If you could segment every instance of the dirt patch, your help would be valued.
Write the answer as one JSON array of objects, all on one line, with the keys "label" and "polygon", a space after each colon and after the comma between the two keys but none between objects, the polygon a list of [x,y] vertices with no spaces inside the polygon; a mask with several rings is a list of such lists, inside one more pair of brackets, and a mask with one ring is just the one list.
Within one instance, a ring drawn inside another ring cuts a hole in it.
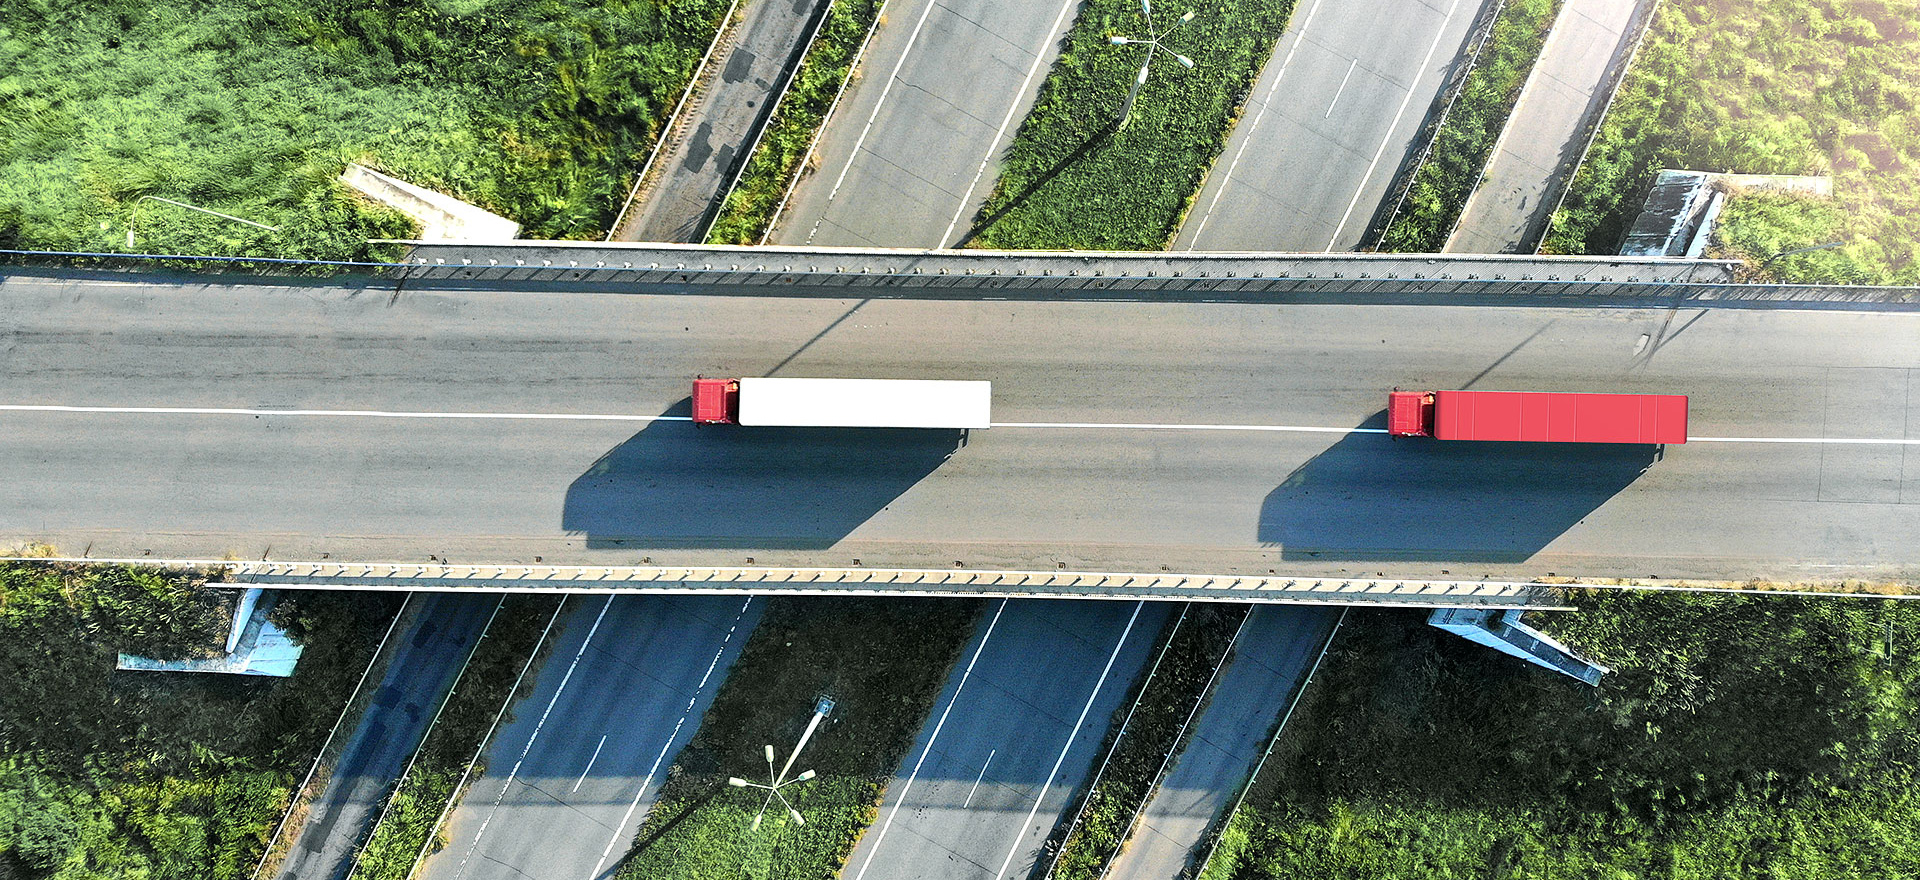
[{"label": "dirt patch", "polygon": [[1886,173],[1901,171],[1905,166],[1899,152],[1884,136],[1877,132],[1866,132],[1846,136],[1843,140],[1844,145],[1850,149],[1857,150],[1866,155],[1872,168],[1876,171]]}]

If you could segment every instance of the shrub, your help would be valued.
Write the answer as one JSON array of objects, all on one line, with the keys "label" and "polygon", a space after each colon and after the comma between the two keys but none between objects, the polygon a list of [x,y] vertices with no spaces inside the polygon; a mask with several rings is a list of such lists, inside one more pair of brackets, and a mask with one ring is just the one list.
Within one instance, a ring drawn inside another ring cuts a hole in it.
[{"label": "shrub", "polygon": [[[532,2],[351,0],[322,4],[287,4],[258,0],[104,0],[81,4],[20,0],[0,5],[0,68],[10,73],[0,92],[0,127],[14,135],[0,155],[0,233],[34,249],[105,251],[125,249],[129,223],[139,251],[352,259],[391,257],[366,239],[410,237],[411,222],[367,202],[334,181],[348,161],[359,161],[511,217],[537,238],[597,238],[617,210],[626,185],[719,23],[726,0],[536,0]],[[141,198],[159,195],[281,228],[272,233]]]},{"label": "shrub", "polygon": [[0,563],[0,704],[0,876],[15,867],[32,875],[144,877],[153,880],[236,880],[252,869],[297,780],[335,719],[396,604],[387,595],[319,594],[283,603],[280,613],[301,622],[296,635],[307,648],[295,675],[287,680],[114,671],[117,648],[130,647],[158,656],[186,656],[223,643],[233,591],[208,585],[202,573],[112,566]]},{"label": "shrub", "polygon": [[1208,870],[1208,878],[1483,876],[1906,876],[1920,854],[1920,654],[1920,606],[1892,601],[1609,592],[1574,596],[1580,611],[1543,623],[1564,641],[1615,669],[1594,689],[1425,626],[1415,612],[1356,612],[1328,657],[1317,699],[1287,730],[1249,806],[1231,825],[1240,831]]},{"label": "shrub", "polygon": [[80,840],[78,827],[68,808],[63,803],[38,803],[16,819],[12,834],[12,849],[19,862],[30,868],[42,871],[50,871],[65,863]]}]

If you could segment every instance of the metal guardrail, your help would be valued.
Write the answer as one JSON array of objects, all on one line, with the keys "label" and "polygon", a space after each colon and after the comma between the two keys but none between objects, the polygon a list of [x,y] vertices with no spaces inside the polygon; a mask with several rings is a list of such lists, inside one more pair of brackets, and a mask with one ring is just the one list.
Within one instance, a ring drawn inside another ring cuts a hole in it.
[{"label": "metal guardrail", "polygon": [[406,268],[409,263],[305,259],[279,257],[60,251],[0,249],[0,265],[76,267],[147,271],[191,267],[196,271],[224,268],[240,268],[259,274],[304,277],[324,277],[325,273],[338,274],[356,273],[379,275]]},{"label": "metal guardrail", "polygon": [[396,275],[407,281],[643,286],[688,292],[778,290],[786,294],[883,297],[974,295],[987,298],[1238,299],[1266,296],[1486,297],[1619,298],[1658,299],[1675,302],[1920,303],[1920,288],[1739,283],[1732,280],[1737,262],[1664,258],[1472,255],[1274,254],[1185,252],[1054,252],[765,247],[517,241],[496,243],[406,242],[414,248]]},{"label": "metal guardrail", "polygon": [[701,245],[551,241],[445,242],[393,240],[411,249],[397,274],[405,278],[536,278],[555,280],[627,280],[626,273],[643,274],[649,282],[722,283],[783,283],[788,278],[850,286],[898,285],[1003,287],[1017,285],[1093,288],[1128,284],[1181,290],[1275,281],[1527,281],[1581,283],[1720,283],[1729,281],[1739,264],[1731,261],[1636,257],[1185,252],[1105,252]]},{"label": "metal guardrail", "polygon": [[777,292],[782,295],[1034,299],[1235,301],[1263,297],[1379,297],[1404,302],[1537,297],[1569,302],[1614,300],[1698,305],[1755,302],[1810,304],[1872,304],[1878,307],[1920,308],[1920,287],[1764,284],[1731,282],[1732,262],[1658,258],[1459,255],[1141,253],[872,250],[518,241],[492,244],[417,242],[406,263],[297,260],[284,258],[14,251],[0,249],[0,263],[78,265],[99,269],[225,268],[264,274],[302,275],[357,273],[390,279],[400,288],[410,281],[468,288],[589,285],[616,292],[693,293]]}]

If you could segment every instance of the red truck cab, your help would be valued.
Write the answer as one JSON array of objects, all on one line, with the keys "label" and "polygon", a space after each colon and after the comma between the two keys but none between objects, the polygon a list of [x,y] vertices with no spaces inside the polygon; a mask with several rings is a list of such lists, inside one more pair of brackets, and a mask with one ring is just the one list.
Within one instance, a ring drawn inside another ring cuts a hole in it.
[{"label": "red truck cab", "polygon": [[735,424],[738,413],[738,401],[740,385],[738,379],[720,379],[696,378],[693,383],[692,404],[692,416],[694,424]]},{"label": "red truck cab", "polygon": [[1389,434],[1393,436],[1430,436],[1436,397],[1434,392],[1410,392],[1396,390],[1390,393],[1389,406]]}]

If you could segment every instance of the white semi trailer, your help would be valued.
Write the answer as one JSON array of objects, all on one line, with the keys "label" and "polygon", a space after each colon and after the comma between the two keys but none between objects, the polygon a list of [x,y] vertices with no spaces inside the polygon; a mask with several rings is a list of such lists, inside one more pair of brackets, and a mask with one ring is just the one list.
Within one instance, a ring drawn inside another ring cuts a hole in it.
[{"label": "white semi trailer", "polygon": [[693,421],[700,424],[734,424],[752,426],[984,429],[991,426],[991,382],[985,381],[882,379],[766,378],[715,379],[697,378],[693,390]]}]

